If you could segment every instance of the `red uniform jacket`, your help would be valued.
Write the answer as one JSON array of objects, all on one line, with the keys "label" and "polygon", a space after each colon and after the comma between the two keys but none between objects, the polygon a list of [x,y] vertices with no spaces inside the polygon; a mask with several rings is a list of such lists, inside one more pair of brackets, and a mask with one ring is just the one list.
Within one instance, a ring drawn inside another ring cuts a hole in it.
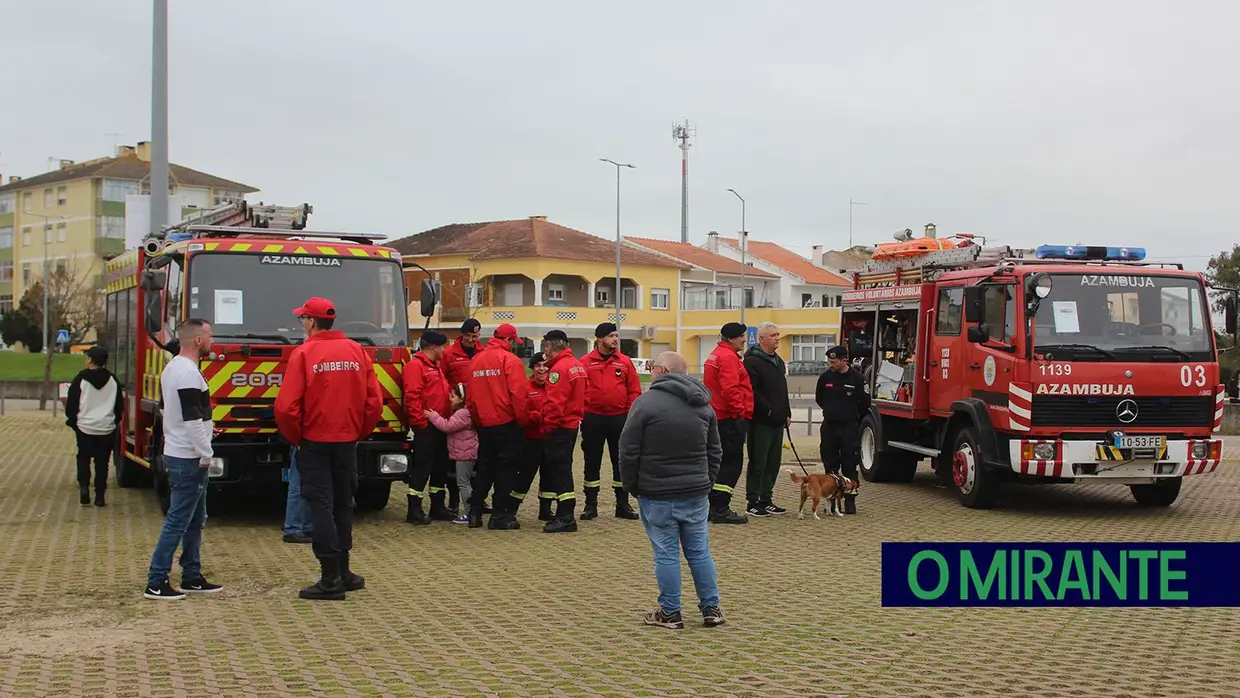
[{"label": "red uniform jacket", "polygon": [[532,377],[528,380],[527,407],[529,419],[529,424],[525,429],[526,438],[540,440],[545,436],[542,432],[543,414],[544,403],[546,398],[546,384],[537,384]]},{"label": "red uniform jacket", "polygon": [[[442,371],[450,386],[467,383],[469,375],[469,368],[473,357],[467,354],[458,337],[445,351],[440,363]],[[474,357],[484,348],[476,345]]]},{"label": "red uniform jacket", "polygon": [[570,350],[566,350],[548,362],[548,372],[546,391],[546,400],[543,410],[543,433],[548,434],[557,429],[578,429],[585,413],[585,394],[588,381],[585,368],[574,356]]},{"label": "red uniform jacket", "polygon": [[754,401],[752,385],[748,374],[737,352],[729,343],[721,341],[706,360],[703,373],[704,383],[712,395],[711,404],[719,420],[732,419],[741,419],[748,420],[752,418]]},{"label": "red uniform jacket", "polygon": [[596,349],[583,357],[582,362],[587,372],[588,384],[586,392],[586,412],[606,416],[627,414],[633,403],[642,393],[640,382],[635,368],[631,360],[617,350],[606,356],[601,355]]},{"label": "red uniform jacket", "polygon": [[417,429],[427,428],[429,424],[424,412],[431,409],[443,416],[451,413],[451,404],[449,396],[449,383],[441,371],[439,366],[422,352],[418,352],[404,366],[402,375],[403,393],[403,404],[410,427]]},{"label": "red uniform jacket", "polygon": [[509,349],[505,342],[496,340],[489,343],[483,350],[476,354],[470,365],[470,374],[466,383],[466,403],[479,427],[497,426],[515,421],[525,428],[529,423],[527,408],[528,384],[524,364]]},{"label": "red uniform jacket", "polygon": [[292,352],[274,406],[276,421],[281,434],[293,445],[300,445],[303,439],[317,442],[340,443],[361,440],[373,432],[383,412],[379,384],[370,357],[358,343],[347,338],[341,331],[332,330],[315,333]]}]

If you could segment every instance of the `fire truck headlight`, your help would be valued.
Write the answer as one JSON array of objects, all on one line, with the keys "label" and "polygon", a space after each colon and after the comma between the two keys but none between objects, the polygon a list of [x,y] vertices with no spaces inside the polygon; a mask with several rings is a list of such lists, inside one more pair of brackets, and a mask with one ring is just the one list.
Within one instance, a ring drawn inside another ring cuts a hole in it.
[{"label": "fire truck headlight", "polygon": [[408,462],[406,454],[383,454],[379,460],[379,471],[383,474],[388,474],[405,473],[408,468]]},{"label": "fire truck headlight", "polygon": [[1033,455],[1035,460],[1047,461],[1055,459],[1055,444],[1049,443],[1040,443],[1033,446]]},{"label": "fire truck headlight", "polygon": [[1192,457],[1195,459],[1207,459],[1210,455],[1210,442],[1198,442],[1193,444],[1192,449]]},{"label": "fire truck headlight", "polygon": [[218,458],[212,458],[209,466],[208,467],[208,474],[209,478],[216,478],[223,477],[226,471],[224,459]]}]

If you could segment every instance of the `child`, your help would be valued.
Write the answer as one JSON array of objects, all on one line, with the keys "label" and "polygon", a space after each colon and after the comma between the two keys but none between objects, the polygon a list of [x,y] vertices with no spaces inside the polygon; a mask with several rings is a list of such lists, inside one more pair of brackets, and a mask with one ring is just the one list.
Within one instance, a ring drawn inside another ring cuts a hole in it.
[{"label": "child", "polygon": [[454,519],[452,523],[464,524],[468,523],[469,506],[467,503],[472,492],[471,478],[477,457],[478,445],[478,436],[469,410],[464,408],[464,399],[456,390],[449,395],[453,411],[448,419],[433,410],[426,410],[425,414],[432,425],[448,435],[448,447],[449,455],[455,462],[456,468],[457,484],[463,506],[459,515]]}]

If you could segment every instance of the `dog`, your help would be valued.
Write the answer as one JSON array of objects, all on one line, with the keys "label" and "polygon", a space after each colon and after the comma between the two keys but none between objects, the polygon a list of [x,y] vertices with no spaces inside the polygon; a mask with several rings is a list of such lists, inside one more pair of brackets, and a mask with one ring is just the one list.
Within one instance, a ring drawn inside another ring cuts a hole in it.
[{"label": "dog", "polygon": [[799,485],[801,494],[798,518],[804,519],[804,506],[807,499],[812,499],[812,514],[815,519],[820,519],[818,512],[820,501],[827,498],[830,503],[830,511],[828,515],[834,514],[843,517],[844,494],[857,491],[859,483],[846,477],[839,473],[800,475],[791,470],[787,470],[793,483]]}]

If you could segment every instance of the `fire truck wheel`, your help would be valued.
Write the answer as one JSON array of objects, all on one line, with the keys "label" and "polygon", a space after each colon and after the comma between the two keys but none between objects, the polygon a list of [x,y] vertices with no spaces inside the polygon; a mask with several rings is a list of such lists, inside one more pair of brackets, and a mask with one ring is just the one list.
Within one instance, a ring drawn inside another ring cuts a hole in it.
[{"label": "fire truck wheel", "polygon": [[866,415],[861,423],[859,470],[865,480],[871,482],[910,482],[915,475],[919,460],[916,455],[892,449],[880,450],[881,430],[871,415]]},{"label": "fire truck wheel", "polygon": [[1137,503],[1143,506],[1154,506],[1163,507],[1168,506],[1175,502],[1179,495],[1182,483],[1182,478],[1176,477],[1162,480],[1155,484],[1130,485],[1130,490]]},{"label": "fire truck wheel", "polygon": [[952,440],[953,452],[951,467],[951,481],[960,503],[969,508],[984,509],[993,507],[997,498],[999,486],[999,475],[983,465],[983,456],[974,426],[965,426],[956,431]]},{"label": "fire truck wheel", "polygon": [[386,507],[390,498],[392,481],[366,481],[360,483],[354,497],[354,502],[358,511],[379,511]]}]

